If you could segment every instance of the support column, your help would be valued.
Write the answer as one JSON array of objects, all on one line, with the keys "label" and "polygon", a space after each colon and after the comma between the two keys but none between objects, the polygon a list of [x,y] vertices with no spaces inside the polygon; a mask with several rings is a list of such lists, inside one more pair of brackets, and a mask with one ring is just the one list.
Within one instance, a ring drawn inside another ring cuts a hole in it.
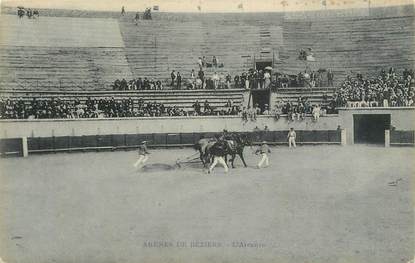
[{"label": "support column", "polygon": [[390,147],[390,130],[385,130],[385,147]]},{"label": "support column", "polygon": [[28,148],[27,137],[22,137],[22,147],[23,157],[27,157],[28,155]]},{"label": "support column", "polygon": [[346,146],[347,144],[347,138],[346,140],[347,136],[346,138],[347,133],[345,128],[343,129],[341,129],[341,144],[342,146]]}]

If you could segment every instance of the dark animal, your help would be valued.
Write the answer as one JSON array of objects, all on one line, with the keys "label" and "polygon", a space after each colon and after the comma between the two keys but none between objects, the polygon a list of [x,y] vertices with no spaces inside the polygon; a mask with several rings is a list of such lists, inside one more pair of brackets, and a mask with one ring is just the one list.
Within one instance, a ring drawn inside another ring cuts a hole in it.
[{"label": "dark animal", "polygon": [[[239,135],[232,133],[228,135],[225,135],[226,149],[225,161],[227,162],[227,155],[231,155],[231,160],[230,158],[232,168],[234,168],[234,162],[237,154],[240,157],[245,167],[248,167],[244,159],[243,152],[245,146],[251,146],[252,144],[246,134]],[[210,161],[212,157],[210,152],[210,148],[218,141],[214,138],[202,138],[195,144],[194,148],[199,151],[200,155],[200,159],[205,167]]]}]

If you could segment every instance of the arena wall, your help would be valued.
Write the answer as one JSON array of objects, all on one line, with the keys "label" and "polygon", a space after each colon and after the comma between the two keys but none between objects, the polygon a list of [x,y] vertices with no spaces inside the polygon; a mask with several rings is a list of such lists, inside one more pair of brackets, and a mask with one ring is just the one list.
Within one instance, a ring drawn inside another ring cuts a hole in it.
[{"label": "arena wall", "polygon": [[69,136],[79,136],[100,135],[123,134],[172,133],[200,133],[219,132],[224,129],[237,132],[251,132],[257,127],[262,130],[266,125],[270,131],[287,131],[291,126],[297,130],[336,130],[341,121],[337,115],[322,116],[319,121],[315,122],[308,118],[303,121],[288,122],[286,117],[284,116],[277,120],[270,116],[258,116],[256,121],[252,121],[244,122],[240,117],[234,116],[214,116],[192,117],[167,117],[145,118],[119,118],[97,119],[72,119],[50,120],[0,120],[0,139],[7,138],[36,137]]},{"label": "arena wall", "polygon": [[343,129],[346,129],[347,139],[347,144],[353,144],[354,138],[354,123],[353,116],[357,114],[390,114],[391,126],[394,130],[399,131],[404,131],[411,132],[415,131],[415,107],[396,107],[394,108],[390,107],[388,108],[339,108],[339,118],[341,121]]},{"label": "arena wall", "polygon": [[385,131],[385,145],[407,145],[414,146],[415,132],[415,113],[414,108],[358,108],[351,109],[341,108],[338,115],[332,115],[322,116],[316,123],[309,117],[302,121],[288,122],[286,116],[282,116],[277,120],[272,116],[259,116],[256,121],[243,121],[240,117],[234,116],[173,117],[141,118],[84,119],[30,120],[0,120],[0,156],[14,155],[23,156],[34,153],[69,151],[110,150],[136,148],[140,141],[149,140],[152,147],[185,146],[191,146],[203,137],[211,137],[225,129],[230,131],[248,133],[254,143],[265,140],[272,144],[286,144],[287,130],[292,127],[297,131],[297,143],[302,144],[353,144],[353,114],[391,114],[391,129],[388,133],[388,139]]},{"label": "arena wall", "polygon": [[[288,123],[285,115],[277,120],[270,116],[259,116],[256,121],[245,122],[239,117],[230,117],[212,116],[210,117],[172,117],[168,118],[160,117],[156,118],[90,119],[64,120],[24,120],[12,121],[6,120],[0,121],[0,156],[27,156],[27,154],[38,153],[109,150],[134,149],[143,140],[148,140],[151,147],[164,147],[173,146],[177,147],[192,146],[202,137],[211,137],[225,129],[230,131],[247,133],[255,144],[265,139],[271,144],[286,144],[286,138],[289,127],[297,129],[297,144],[341,144],[341,131],[337,129],[339,120],[337,116],[322,117],[317,123],[309,120]],[[266,125],[268,129],[264,130]]]}]

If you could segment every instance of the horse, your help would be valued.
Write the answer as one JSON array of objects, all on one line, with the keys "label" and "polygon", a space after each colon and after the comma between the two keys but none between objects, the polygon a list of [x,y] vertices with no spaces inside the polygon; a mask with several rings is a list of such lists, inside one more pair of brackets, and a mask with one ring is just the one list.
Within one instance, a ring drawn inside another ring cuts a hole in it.
[{"label": "horse", "polygon": [[200,159],[204,166],[205,168],[206,166],[206,164],[209,163],[209,157],[207,153],[209,148],[213,146],[216,142],[217,140],[214,138],[202,138],[194,145],[194,149],[199,151],[200,155]]},{"label": "horse", "polygon": [[[227,145],[225,160],[227,163],[227,155],[231,156],[230,162],[231,161],[232,168],[234,168],[234,161],[237,154],[240,157],[245,167],[247,167],[246,163],[243,156],[243,151],[245,146],[251,145],[251,142],[246,134],[240,135],[234,134],[230,134],[230,136],[225,136],[225,140]],[[205,168],[207,163],[210,161],[209,150],[217,141],[215,138],[202,138],[195,144],[194,148],[200,152],[200,158]]]},{"label": "horse", "polygon": [[246,134],[241,134],[243,135],[234,135],[232,139],[228,139],[226,140],[228,144],[228,152],[227,152],[231,157],[230,161],[231,161],[232,168],[235,168],[234,163],[237,154],[239,156],[243,163],[246,169],[247,165],[244,159],[243,152],[245,146],[252,146],[251,142]]}]

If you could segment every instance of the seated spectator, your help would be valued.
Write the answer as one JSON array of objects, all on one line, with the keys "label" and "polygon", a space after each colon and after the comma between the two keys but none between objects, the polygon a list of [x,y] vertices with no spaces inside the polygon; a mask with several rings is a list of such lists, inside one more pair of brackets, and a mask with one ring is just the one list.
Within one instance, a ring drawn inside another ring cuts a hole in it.
[{"label": "seated spectator", "polygon": [[201,106],[198,100],[196,100],[196,101],[192,106],[196,115],[201,115]]},{"label": "seated spectator", "polygon": [[312,113],[314,121],[318,121],[320,116],[320,106],[318,105],[314,105],[313,108]]},{"label": "seated spectator", "polygon": [[269,109],[269,108],[268,104],[265,104],[264,107],[264,111],[261,113],[264,115],[270,115],[271,113]]}]

